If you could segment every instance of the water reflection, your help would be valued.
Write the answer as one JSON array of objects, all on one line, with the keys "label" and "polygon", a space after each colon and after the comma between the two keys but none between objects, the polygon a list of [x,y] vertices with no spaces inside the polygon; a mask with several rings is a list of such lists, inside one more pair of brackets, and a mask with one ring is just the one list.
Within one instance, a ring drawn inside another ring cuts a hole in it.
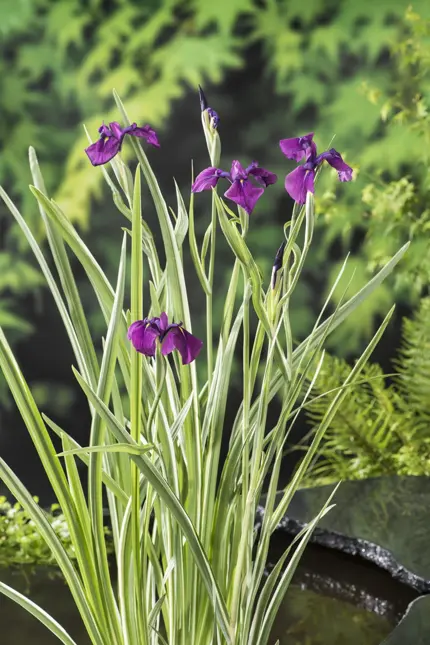
[{"label": "water reflection", "polygon": [[394,627],[393,623],[388,617],[379,615],[345,601],[339,599],[321,595],[314,591],[293,585],[289,590],[285,600],[278,613],[273,634],[273,644],[278,638],[281,645],[379,645]]},{"label": "water reflection", "polygon": [[[278,638],[281,645],[380,645],[394,629],[410,604],[418,595],[415,590],[395,580],[385,571],[364,560],[315,545],[308,545],[296,574],[278,613],[273,633],[273,644]],[[275,535],[271,547],[272,561],[274,564],[288,544],[288,539],[283,532]]]},{"label": "water reflection", "polygon": [[[74,604],[72,597],[64,580],[57,575],[53,577],[46,569],[39,569],[35,574],[24,567],[19,571],[14,571],[2,569],[0,573],[0,580],[21,592],[28,594],[30,598],[53,616],[69,633],[79,645],[90,645],[90,641]],[[0,595],[1,645],[59,645],[59,640],[31,615],[10,599]]]},{"label": "water reflection", "polygon": [[[294,583],[290,588],[278,614],[271,643],[279,639],[281,645],[379,645],[393,629],[411,601],[417,596],[415,591],[395,581],[385,572],[368,563],[310,544],[294,578]],[[35,574],[29,574],[27,568],[20,571],[0,570],[0,580],[24,593],[49,612],[66,629],[79,645],[86,645],[90,643],[67,587],[60,577],[50,578],[47,570],[38,569]],[[2,635],[0,641],[3,645],[29,644],[34,645],[58,645],[58,639],[19,606],[7,598],[0,596],[0,619],[2,627]],[[280,554],[286,547],[286,535],[277,535],[273,541],[271,550],[273,563],[277,561]]]}]

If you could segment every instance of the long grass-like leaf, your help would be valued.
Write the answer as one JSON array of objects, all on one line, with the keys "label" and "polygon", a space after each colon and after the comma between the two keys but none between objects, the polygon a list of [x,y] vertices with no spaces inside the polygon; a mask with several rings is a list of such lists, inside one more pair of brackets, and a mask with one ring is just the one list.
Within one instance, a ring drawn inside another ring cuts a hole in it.
[{"label": "long grass-like leaf", "polygon": [[[112,588],[104,532],[103,498],[102,479],[102,455],[96,452],[90,454],[88,484],[88,493],[97,561],[100,587],[103,593],[109,613],[109,621],[111,632],[111,637],[114,642],[121,643],[121,633],[118,609]],[[124,233],[120,258],[116,291],[110,319],[97,388],[97,394],[106,404],[110,400],[115,368],[116,364],[125,287],[126,257],[126,236]],[[99,415],[93,414],[90,437],[90,445],[98,447],[104,443],[104,428]]]},{"label": "long grass-like leaf", "polygon": [[[293,351],[293,369],[297,367],[303,359],[304,353],[316,348],[323,337],[333,331],[350,315],[373,293],[393,270],[408,249],[410,243],[406,243],[390,260],[358,293],[353,296],[333,314],[317,327],[312,333],[312,339],[308,338],[301,342],[299,346]],[[284,375],[281,370],[277,369],[272,377],[270,387],[270,400],[272,400],[275,396],[284,382]],[[258,402],[254,402],[251,408],[251,422],[253,421],[257,412]]]},{"label": "long grass-like leaf", "polygon": [[3,333],[0,327],[0,367],[4,375],[27,428],[68,523],[70,532],[75,542],[76,553],[82,575],[86,586],[91,592],[91,603],[98,607],[101,621],[106,615],[100,594],[95,573],[92,555],[89,551],[90,545],[86,542],[85,537],[74,502],[70,495],[67,480],[53,444],[29,389]]},{"label": "long grass-like leaf", "polygon": [[306,530],[284,572],[277,586],[265,613],[263,621],[256,634],[250,645],[267,645],[272,627],[282,601],[305,549],[311,537],[313,530],[323,516],[333,507],[329,505],[337,489],[335,489],[315,519],[310,522]]},{"label": "long grass-like leaf", "polygon": [[65,578],[94,645],[105,645],[93,612],[93,604],[87,595],[76,571],[64,548],[45,515],[23,484],[0,457],[0,477],[28,514],[35,523],[39,531],[55,558]]},{"label": "long grass-like leaf", "polygon": [[[82,452],[83,447],[78,444],[70,435],[63,430],[48,417],[44,414],[41,415],[49,428],[63,441],[63,438],[66,437],[71,449],[78,450],[77,455],[87,467],[89,464],[89,457],[86,449]],[[127,504],[129,499],[126,493],[112,477],[103,469],[102,474],[103,481],[107,489],[111,491],[120,501],[125,507]]]},{"label": "long grass-like leaf", "polygon": [[87,364],[75,330],[63,299],[59,289],[40,248],[35,238],[21,214],[1,186],[0,189],[0,196],[18,224],[27,240],[34,254],[53,296],[67,333],[80,370],[91,380],[91,375],[88,371]]},{"label": "long grass-like leaf", "polygon": [[155,448],[152,444],[140,445],[133,446],[133,445],[121,443],[117,443],[112,445],[108,444],[99,446],[93,446],[69,449],[57,454],[58,456],[77,455],[95,453],[122,453],[139,456]]},{"label": "long grass-like leaf", "polygon": [[46,213],[58,227],[63,237],[78,258],[85,270],[93,286],[101,307],[106,319],[109,320],[114,298],[114,291],[97,261],[77,233],[73,226],[58,206],[53,200],[49,200],[43,193],[34,186],[29,186],[39,203]]},{"label": "long grass-like leaf", "polygon": [[51,617],[48,613],[26,596],[15,590],[4,583],[0,582],[0,593],[1,593],[23,607],[28,612],[38,620],[46,627],[65,645],[77,645],[75,642],[61,625]]},{"label": "long grass-like leaf", "polygon": [[[273,514],[271,525],[271,532],[273,532],[285,513],[296,489],[315,455],[326,430],[348,392],[347,388],[338,391],[330,404],[324,417],[316,432],[311,445],[293,476],[292,480]],[[353,383],[359,376],[362,370],[380,339],[391,318],[394,311],[394,306],[388,313],[370,342],[360,357],[355,364],[345,384]]]},{"label": "long grass-like leaf", "polygon": [[[136,456],[131,457],[165,504],[178,523],[188,541],[210,597],[214,602],[214,609],[227,642],[231,642],[228,627],[228,615],[226,607],[206,555],[190,519],[184,510],[178,499],[159,472],[145,455]],[[85,393],[115,437],[120,441],[124,438],[133,445],[133,441],[130,435],[119,424],[110,411],[79,374],[75,372],[76,377]]]},{"label": "long grass-like leaf", "polygon": [[[39,202],[39,208],[46,229],[48,241],[67,301],[72,322],[74,326],[79,344],[85,359],[87,369],[95,385],[99,368],[96,354],[74,276],[68,259],[63,240],[61,236]],[[46,194],[46,189],[34,147],[29,147],[29,154],[30,167],[35,185],[41,192]]]}]

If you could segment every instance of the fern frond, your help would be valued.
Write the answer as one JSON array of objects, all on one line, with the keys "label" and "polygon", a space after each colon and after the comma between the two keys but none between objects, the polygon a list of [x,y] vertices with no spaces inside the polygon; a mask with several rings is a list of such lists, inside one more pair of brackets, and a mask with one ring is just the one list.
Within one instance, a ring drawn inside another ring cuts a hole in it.
[{"label": "fern frond", "polygon": [[[394,473],[396,468],[393,456],[403,445],[404,437],[403,418],[399,417],[397,396],[392,386],[385,386],[383,372],[377,364],[367,365],[363,372],[364,383],[353,388],[346,398],[327,432],[322,451],[322,456],[315,466],[311,474],[312,480],[333,479],[355,479],[377,475],[381,473]],[[352,369],[345,360],[327,355],[314,390],[316,396],[309,405],[308,418],[315,428],[320,423],[334,395],[329,391],[340,386],[344,381]]]},{"label": "fern frond", "polygon": [[396,370],[400,373],[395,382],[399,392],[406,401],[411,413],[418,417],[417,421],[425,424],[427,428],[430,420],[430,296],[422,299],[414,316],[410,319],[403,319],[402,346],[399,353],[399,357],[395,362]]},{"label": "fern frond", "polygon": [[[394,364],[397,373],[391,385],[386,385],[381,367],[369,363],[363,371],[364,383],[353,388],[335,417],[327,433],[322,450],[322,458],[315,464],[306,484],[325,483],[341,479],[359,479],[373,476],[393,474],[406,475],[430,475],[430,469],[430,298],[424,298],[412,319],[404,319],[402,347]],[[320,423],[334,395],[331,391],[341,386],[352,369],[345,360],[327,355],[314,388],[314,397],[308,405],[308,418],[314,428]]]}]

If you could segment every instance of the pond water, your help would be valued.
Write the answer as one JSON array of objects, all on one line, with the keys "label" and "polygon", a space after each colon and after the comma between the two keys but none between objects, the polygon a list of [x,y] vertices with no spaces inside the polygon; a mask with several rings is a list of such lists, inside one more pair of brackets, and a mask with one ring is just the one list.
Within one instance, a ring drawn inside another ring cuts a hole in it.
[{"label": "pond water", "polygon": [[334,598],[323,596],[316,592],[293,585],[289,590],[288,595],[280,610],[273,633],[273,644],[278,638],[281,645],[380,645],[395,626],[388,618],[355,606],[349,602]]},{"label": "pond water", "polygon": [[[394,581],[388,574],[363,561],[310,544],[279,612],[271,642],[275,643],[278,638],[282,645],[379,645],[393,629],[405,611],[407,606],[418,595],[412,589]],[[66,629],[79,645],[89,645],[88,640],[67,588],[60,578],[50,579],[46,571],[40,570],[28,576],[23,571],[1,570],[0,580],[22,591],[28,591],[31,598],[54,616]],[[0,596],[1,645],[58,645],[59,641],[30,615],[9,599]],[[278,536],[274,541],[272,550],[274,563],[281,549],[286,547],[286,536]]]},{"label": "pond water", "polygon": [[[306,550],[279,611],[273,633],[273,644],[278,638],[281,645],[380,645],[396,626],[404,614],[409,604],[418,597],[418,592],[394,579],[385,571],[362,559],[316,545],[310,544]],[[286,546],[285,534],[275,535],[270,548],[274,564]]]}]

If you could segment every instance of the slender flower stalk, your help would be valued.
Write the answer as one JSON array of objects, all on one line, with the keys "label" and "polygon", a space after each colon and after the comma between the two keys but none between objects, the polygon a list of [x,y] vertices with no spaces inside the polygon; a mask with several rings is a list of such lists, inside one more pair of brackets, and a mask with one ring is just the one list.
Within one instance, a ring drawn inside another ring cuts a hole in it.
[{"label": "slender flower stalk", "polygon": [[[209,263],[207,275],[207,282],[210,289],[205,289],[206,301],[206,318],[207,358],[208,388],[212,383],[213,366],[213,288],[215,265],[217,223],[217,215],[215,203],[215,195],[212,195],[209,252]],[[213,108],[209,107],[208,102],[202,87],[199,84],[199,95],[202,125],[207,145],[211,165],[215,167],[219,165],[221,152],[221,140],[217,129],[220,120],[218,114]]]},{"label": "slender flower stalk", "polygon": [[[143,645],[149,645],[148,624],[147,616],[144,612],[144,600],[143,596],[147,588],[147,580],[143,578],[142,556],[144,560],[140,547],[140,502],[139,469],[135,463],[130,462],[131,497],[131,542],[133,573],[137,586],[141,588],[141,594],[128,599],[131,616],[134,612],[137,617],[137,624],[135,632]],[[133,192],[132,215],[131,283],[130,288],[131,314],[134,319],[139,319],[143,312],[143,258],[141,249],[142,231],[141,182],[140,167],[138,164],[136,172]],[[130,390],[130,414],[131,436],[136,445],[140,444],[143,427],[144,409],[142,394],[143,379],[142,368],[142,356],[137,352],[132,352],[131,359]]]}]

